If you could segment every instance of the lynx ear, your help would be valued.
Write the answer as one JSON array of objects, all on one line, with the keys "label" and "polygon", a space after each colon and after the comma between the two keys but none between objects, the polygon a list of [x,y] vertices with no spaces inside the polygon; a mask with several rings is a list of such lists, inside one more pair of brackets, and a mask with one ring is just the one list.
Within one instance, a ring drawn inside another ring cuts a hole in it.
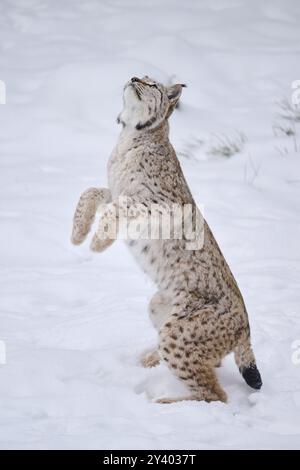
[{"label": "lynx ear", "polygon": [[169,97],[169,103],[170,103],[168,111],[166,117],[167,119],[170,116],[177,105],[180,97],[181,96],[182,88],[187,86],[184,84],[176,84],[170,86],[166,88],[168,99]]},{"label": "lynx ear", "polygon": [[182,90],[183,87],[187,87],[186,86],[185,84],[174,84],[176,85],[172,85],[166,88],[167,94],[168,97],[170,102],[173,107],[176,106],[177,103],[180,97]]}]

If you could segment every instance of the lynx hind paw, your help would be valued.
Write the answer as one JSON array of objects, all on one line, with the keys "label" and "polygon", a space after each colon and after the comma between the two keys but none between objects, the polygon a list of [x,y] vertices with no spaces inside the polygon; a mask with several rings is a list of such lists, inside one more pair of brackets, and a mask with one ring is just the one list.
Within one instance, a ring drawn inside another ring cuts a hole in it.
[{"label": "lynx hind paw", "polygon": [[150,352],[144,354],[141,358],[141,363],[143,367],[147,368],[151,368],[157,366],[160,362],[160,358],[159,354],[157,350]]},{"label": "lynx hind paw", "polygon": [[183,401],[198,401],[199,399],[199,398],[193,395],[189,396],[177,397],[164,397],[157,399],[154,400],[154,403],[161,404],[168,404],[177,403]]},{"label": "lynx hind paw", "polygon": [[204,393],[198,393],[186,396],[180,397],[163,397],[155,400],[155,403],[162,404],[168,404],[175,403],[183,401],[204,401],[208,403],[211,402],[215,401],[219,401],[225,403],[227,403],[227,397],[226,393],[222,390],[221,389],[218,393],[210,392],[212,391],[207,391]]},{"label": "lynx hind paw", "polygon": [[167,397],[165,398],[160,398],[155,400],[154,403],[161,404],[169,404],[174,403],[178,401],[178,399],[167,398]]}]

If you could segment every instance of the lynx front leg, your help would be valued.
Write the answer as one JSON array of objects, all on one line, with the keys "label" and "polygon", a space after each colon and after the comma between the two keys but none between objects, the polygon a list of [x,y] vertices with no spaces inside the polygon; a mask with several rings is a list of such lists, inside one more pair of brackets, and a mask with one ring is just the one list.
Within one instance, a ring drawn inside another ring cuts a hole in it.
[{"label": "lynx front leg", "polygon": [[106,206],[105,210],[100,219],[98,228],[92,239],[90,246],[91,250],[97,252],[102,252],[107,248],[114,242],[117,237],[118,229],[118,207],[116,203],[111,202]]},{"label": "lynx front leg", "polygon": [[73,220],[73,228],[71,240],[73,244],[77,245],[82,243],[86,237],[90,230],[92,224],[94,220],[96,212],[98,208],[101,204],[106,204],[110,202],[111,198],[111,193],[109,189],[103,188],[90,188],[85,191],[81,195],[78,203],[76,208]]},{"label": "lynx front leg", "polygon": [[141,363],[143,367],[148,368],[154,367],[160,363],[160,356],[158,351],[156,347],[155,349],[152,350],[144,353],[141,357]]},{"label": "lynx front leg", "polygon": [[[169,316],[172,308],[171,301],[169,297],[166,293],[159,291],[152,298],[149,305],[149,314],[152,324],[158,332],[162,326],[165,322]],[[153,367],[159,364],[160,360],[160,356],[157,348],[154,349],[143,354],[141,358],[141,364],[145,367]]]},{"label": "lynx front leg", "polygon": [[135,222],[145,223],[148,221],[147,217],[148,209],[135,202],[132,198],[125,196],[120,196],[117,201],[110,202],[106,207],[104,212],[100,220],[98,228],[93,238],[90,246],[91,250],[99,252],[103,251],[114,242],[118,235],[118,232],[124,230],[123,237],[131,238],[129,235],[132,229],[132,224]]},{"label": "lynx front leg", "polygon": [[155,329],[159,331],[162,326],[165,322],[170,314],[172,309],[171,299],[165,292],[159,291],[152,298],[149,305],[149,313],[150,319]]}]

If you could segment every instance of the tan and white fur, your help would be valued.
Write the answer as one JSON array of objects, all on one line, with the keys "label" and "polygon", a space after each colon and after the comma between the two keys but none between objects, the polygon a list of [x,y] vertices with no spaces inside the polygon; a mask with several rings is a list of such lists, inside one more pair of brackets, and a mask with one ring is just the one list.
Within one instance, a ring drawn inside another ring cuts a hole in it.
[{"label": "tan and white fur", "polygon": [[[150,318],[159,335],[158,348],[142,358],[143,366],[154,366],[163,360],[176,375],[186,384],[189,391],[186,396],[161,398],[160,403],[169,403],[186,399],[211,401],[216,400],[226,401],[227,397],[218,380],[215,371],[223,357],[232,351],[241,373],[248,384],[258,390],[262,384],[251,345],[248,317],[242,296],[235,280],[208,225],[204,222],[204,245],[198,250],[188,250],[184,239],[152,239],[126,240],[127,244],[144,271],[148,273],[159,288],[149,305]],[[123,127],[117,144],[108,162],[108,188],[90,188],[82,194],[75,211],[72,240],[77,245],[84,240],[91,227],[98,206],[104,207],[100,221],[91,243],[91,250],[102,251],[115,240],[106,235],[116,213],[122,210],[119,196],[126,197],[130,205],[142,205],[149,213],[153,204],[195,204],[174,150],[169,140],[169,119],[181,95],[183,85],[164,86],[146,76],[142,79],[134,77],[124,86],[123,109],[118,118]]]}]

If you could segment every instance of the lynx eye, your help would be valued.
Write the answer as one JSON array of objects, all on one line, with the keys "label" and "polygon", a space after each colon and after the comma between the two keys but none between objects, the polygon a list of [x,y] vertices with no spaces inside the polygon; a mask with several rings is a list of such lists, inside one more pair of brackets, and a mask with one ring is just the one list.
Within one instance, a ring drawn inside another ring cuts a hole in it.
[{"label": "lynx eye", "polygon": [[152,87],[156,87],[157,89],[157,85],[156,82],[152,81],[149,77],[145,77],[146,79],[145,81],[144,79],[144,84],[149,86]]}]

